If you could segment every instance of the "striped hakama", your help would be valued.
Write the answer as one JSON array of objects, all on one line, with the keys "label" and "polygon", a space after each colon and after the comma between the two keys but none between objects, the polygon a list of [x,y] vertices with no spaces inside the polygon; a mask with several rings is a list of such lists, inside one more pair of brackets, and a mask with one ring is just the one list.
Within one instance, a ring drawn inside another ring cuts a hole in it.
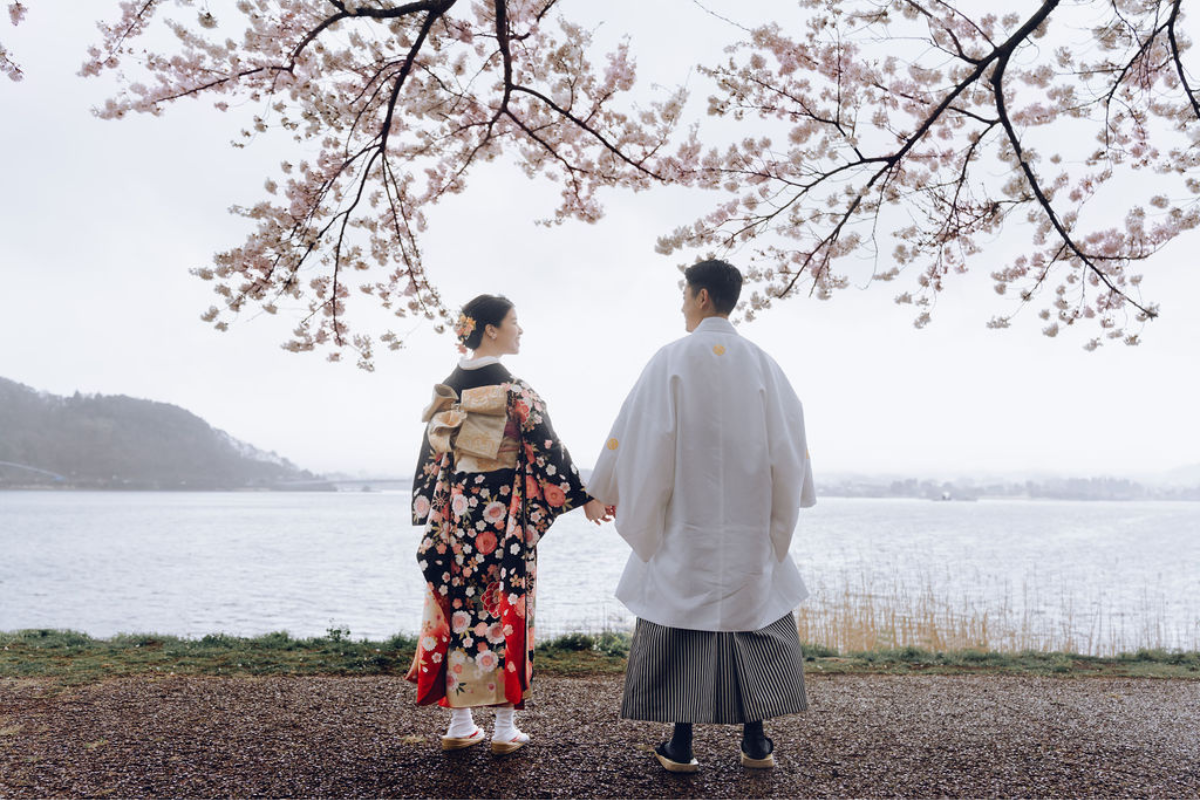
[{"label": "striped hakama", "polygon": [[734,632],[696,631],[659,625],[639,618],[634,632],[625,678],[621,718],[661,722],[742,724],[807,710],[803,673],[803,658],[794,617],[791,613],[756,631]]}]

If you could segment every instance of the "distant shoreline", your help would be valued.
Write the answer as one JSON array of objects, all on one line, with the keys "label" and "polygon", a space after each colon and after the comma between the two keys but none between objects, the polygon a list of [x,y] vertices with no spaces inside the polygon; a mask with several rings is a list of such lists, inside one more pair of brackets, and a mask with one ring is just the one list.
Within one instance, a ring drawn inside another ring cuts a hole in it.
[{"label": "distant shoreline", "polygon": [[[331,480],[295,486],[203,487],[92,486],[34,485],[0,485],[0,492],[77,493],[95,492],[104,493],[174,493],[205,494],[228,493],[252,494],[293,493],[383,494],[407,493],[412,490],[411,484],[387,481],[371,482],[353,481],[358,488],[347,487],[344,481]],[[1020,501],[1027,502],[1050,501],[1106,502],[1200,502],[1200,487],[1193,489],[1181,489],[1150,491],[1144,494],[1113,496],[1047,492],[1032,494],[951,494],[947,496],[892,494],[867,488],[860,491],[850,491],[835,489],[817,490],[818,498],[870,500],[909,500],[935,502]]]},{"label": "distant shoreline", "polygon": [[135,493],[268,493],[291,492],[325,493],[343,491],[328,483],[328,489],[317,486],[291,487],[213,487],[209,488],[161,487],[97,486],[50,486],[42,485],[20,486],[0,486],[0,492],[10,492],[21,491],[45,493],[97,492],[112,493],[126,492]]}]

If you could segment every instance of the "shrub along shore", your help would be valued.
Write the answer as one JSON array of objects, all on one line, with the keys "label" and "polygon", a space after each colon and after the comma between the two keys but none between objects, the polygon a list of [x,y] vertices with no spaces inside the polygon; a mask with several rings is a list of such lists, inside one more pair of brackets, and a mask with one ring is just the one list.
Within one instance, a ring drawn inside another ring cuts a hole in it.
[{"label": "shrub along shore", "polygon": [[[407,671],[417,644],[414,637],[399,635],[383,641],[352,639],[348,630],[331,627],[323,637],[293,638],[284,631],[251,638],[215,634],[196,639],[154,635],[122,635],[102,640],[71,631],[35,629],[0,634],[0,678],[48,678],[68,686],[136,675],[149,678],[179,675],[244,676],[267,675],[402,675]],[[1200,652],[1141,650],[1106,658],[1058,652],[993,652],[970,650],[937,652],[914,647],[842,653],[816,645],[804,647],[808,674],[950,674],[997,673],[1075,677],[1131,677],[1200,679]],[[568,634],[537,645],[534,666],[540,673],[567,676],[624,672],[629,646],[629,633],[608,632],[599,634]]]}]

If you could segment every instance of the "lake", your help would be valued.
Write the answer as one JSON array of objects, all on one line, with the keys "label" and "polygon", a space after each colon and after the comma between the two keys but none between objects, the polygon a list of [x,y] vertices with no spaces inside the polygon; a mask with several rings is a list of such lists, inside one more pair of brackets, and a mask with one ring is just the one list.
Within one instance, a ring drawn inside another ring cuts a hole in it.
[{"label": "lake", "polygon": [[[419,623],[423,585],[413,554],[422,532],[408,524],[408,493],[182,493],[0,492],[0,630],[67,628],[102,637],[123,633],[157,633],[194,637],[216,632],[250,636],[283,629],[295,636],[321,636],[331,627],[350,628],[353,637],[384,638],[398,632],[413,632]],[[896,619],[984,630],[988,646],[1050,648],[1102,653],[1148,646],[1200,649],[1200,503],[985,500],[974,503],[827,498],[804,512],[791,551],[813,595],[801,608],[813,637],[834,637],[838,625],[896,628]],[[629,551],[612,527],[597,528],[575,511],[556,523],[539,547],[539,637],[574,631],[628,630],[633,619],[612,595]]]}]

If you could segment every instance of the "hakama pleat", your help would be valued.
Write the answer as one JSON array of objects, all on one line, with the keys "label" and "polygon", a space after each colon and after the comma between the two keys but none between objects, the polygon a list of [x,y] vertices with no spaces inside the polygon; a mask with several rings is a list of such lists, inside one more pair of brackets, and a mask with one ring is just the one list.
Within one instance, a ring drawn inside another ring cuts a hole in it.
[{"label": "hakama pleat", "polygon": [[628,661],[621,712],[621,718],[649,721],[725,724],[743,724],[807,710],[803,671],[803,658],[794,617],[790,613],[760,630],[740,632],[699,631],[668,627],[638,618]]}]

